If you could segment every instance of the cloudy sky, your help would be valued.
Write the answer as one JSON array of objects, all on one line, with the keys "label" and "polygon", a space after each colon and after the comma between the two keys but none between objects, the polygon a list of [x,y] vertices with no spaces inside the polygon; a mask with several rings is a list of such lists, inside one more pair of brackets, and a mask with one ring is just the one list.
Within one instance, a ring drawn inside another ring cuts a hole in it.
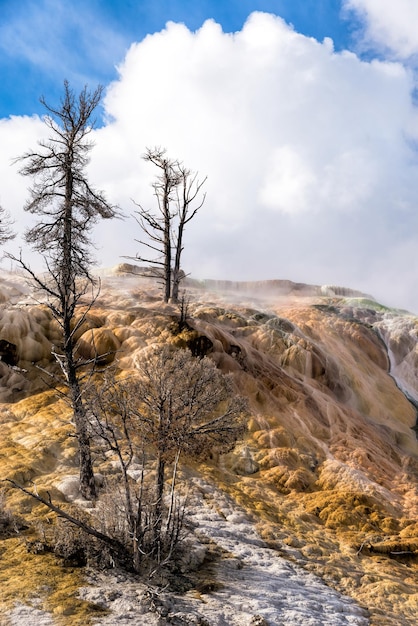
[{"label": "cloudy sky", "polygon": [[[99,115],[89,170],[90,180],[124,211],[127,219],[101,224],[95,231],[100,266],[112,266],[139,252],[139,231],[131,216],[137,202],[150,207],[153,202],[151,184],[155,171],[140,158],[147,147],[161,146],[206,180],[207,202],[186,230],[184,269],[197,278],[256,280],[279,278],[311,283],[342,285],[370,293],[384,303],[418,311],[418,5],[414,0],[158,0],[0,0],[0,204],[11,212],[21,233],[29,220],[23,209],[30,181],[20,176],[12,160],[48,136],[39,99],[42,94],[50,104],[58,103],[65,78],[75,90],[103,83],[106,91]],[[23,243],[19,240],[7,249],[17,250]]]}]

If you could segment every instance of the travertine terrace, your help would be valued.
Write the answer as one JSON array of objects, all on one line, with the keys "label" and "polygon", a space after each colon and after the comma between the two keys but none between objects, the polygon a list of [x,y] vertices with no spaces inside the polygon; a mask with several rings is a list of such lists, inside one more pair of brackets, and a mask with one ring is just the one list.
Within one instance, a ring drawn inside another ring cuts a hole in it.
[{"label": "travertine terrace", "polygon": [[[78,351],[87,358],[98,352],[122,370],[133,368],[147,345],[169,342],[180,347],[194,346],[214,360],[219,368],[233,374],[237,390],[249,398],[251,413],[247,435],[230,454],[196,465],[183,460],[182,479],[190,485],[197,503],[205,501],[218,515],[228,505],[224,524],[238,524],[236,550],[243,562],[243,587],[245,591],[245,533],[256,533],[264,548],[328,585],[330,596],[341,594],[357,607],[348,621],[305,621],[314,624],[366,624],[394,626],[415,624],[418,607],[418,446],[416,432],[418,397],[418,319],[407,313],[387,309],[369,298],[341,289],[296,285],[287,281],[240,284],[188,281],[188,327],[180,333],[174,330],[179,308],[161,303],[157,286],[149,279],[118,270],[103,272],[100,296],[78,333]],[[38,489],[47,489],[57,502],[65,503],[69,478],[77,473],[76,453],[67,403],[46,386],[40,368],[47,371],[57,366],[50,351],[60,335],[46,307],[32,298],[31,290],[20,276],[3,273],[1,286],[0,338],[14,346],[15,356],[0,362],[1,478],[12,478],[27,486],[34,482]],[[111,617],[99,617],[93,606],[97,599],[83,569],[65,569],[50,555],[35,555],[27,551],[37,521],[53,516],[27,498],[7,488],[7,503],[32,528],[1,541],[0,624],[112,624]],[[189,604],[187,609],[203,616],[206,601],[208,624],[240,623],[238,602],[221,622],[208,596]],[[266,610],[264,623],[277,624]],[[196,504],[195,519],[206,519]],[[27,616],[21,606],[32,607],[32,618]],[[232,541],[222,548],[234,555]]]}]

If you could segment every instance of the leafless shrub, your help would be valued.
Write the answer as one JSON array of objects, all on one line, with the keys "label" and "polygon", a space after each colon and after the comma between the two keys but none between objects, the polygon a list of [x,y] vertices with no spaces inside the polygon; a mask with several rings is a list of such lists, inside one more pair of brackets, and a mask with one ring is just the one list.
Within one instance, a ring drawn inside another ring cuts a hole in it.
[{"label": "leafless shrub", "polygon": [[58,518],[53,530],[53,534],[51,538],[51,548],[55,555],[62,559],[64,565],[79,566],[87,565],[97,541],[69,522]]},{"label": "leafless shrub", "polygon": [[112,490],[112,526],[117,519],[118,528],[107,528],[103,532],[118,532],[117,539],[131,548],[134,570],[152,572],[167,565],[172,559],[181,539],[186,507],[177,496],[176,485],[178,467],[181,454],[197,458],[205,457],[214,449],[218,452],[229,451],[234,445],[236,440],[245,430],[247,406],[243,399],[235,394],[231,379],[223,375],[208,358],[197,359],[187,350],[174,350],[160,347],[150,351],[138,365],[136,375],[117,380],[108,370],[102,384],[91,389],[86,398],[90,416],[91,430],[98,444],[114,457],[120,471],[118,498]]},{"label": "leafless shrub", "polygon": [[[129,568],[144,575],[149,578],[161,573],[170,563],[178,557],[181,550],[181,542],[186,534],[184,520],[187,507],[186,500],[175,497],[171,503],[170,498],[164,502],[162,510],[162,522],[160,548],[156,556],[155,551],[153,526],[154,494],[150,481],[141,487],[134,479],[128,481],[129,499],[124,487],[115,479],[100,497],[95,512],[96,526],[103,533],[114,538],[126,547],[126,555],[129,562]],[[136,514],[137,525],[132,526],[128,508],[128,500],[133,504],[133,509]]]}]

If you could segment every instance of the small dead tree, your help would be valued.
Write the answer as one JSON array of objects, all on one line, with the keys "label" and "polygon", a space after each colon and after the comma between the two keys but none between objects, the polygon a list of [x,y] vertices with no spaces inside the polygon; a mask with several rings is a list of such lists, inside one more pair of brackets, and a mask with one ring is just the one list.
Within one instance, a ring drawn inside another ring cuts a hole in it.
[{"label": "small dead tree", "polygon": [[27,231],[25,237],[27,242],[43,256],[46,269],[46,275],[36,274],[22,257],[8,256],[23,268],[46,299],[48,306],[62,331],[62,343],[55,355],[61,367],[72,407],[79,453],[81,495],[92,500],[96,494],[89,440],[88,425],[82,398],[79,372],[81,364],[76,360],[74,335],[83,320],[75,323],[76,309],[83,297],[91,290],[90,307],[95,300],[94,289],[95,282],[91,272],[92,258],[91,254],[92,244],[89,237],[92,227],[99,218],[108,219],[117,216],[116,209],[109,204],[102,194],[90,186],[85,171],[92,145],[88,137],[94,125],[92,116],[101,99],[102,86],[91,92],[84,88],[77,98],[66,80],[64,84],[64,94],[58,107],[53,107],[41,100],[47,111],[44,121],[50,133],[49,140],[39,143],[39,149],[29,152],[17,160],[23,162],[22,175],[32,177],[35,181],[31,190],[31,197],[25,207],[25,211],[39,216],[39,222]]},{"label": "small dead tree", "polygon": [[[136,400],[132,393],[132,384],[127,383],[118,385],[114,377],[109,371],[101,388],[90,387],[87,396],[91,429],[101,448],[111,453],[116,457],[121,475],[121,486],[127,532],[123,537],[123,541],[132,549],[132,563],[134,571],[139,572],[141,566],[142,556],[146,553],[145,540],[147,529],[147,523],[144,519],[144,470],[145,452],[138,438],[133,409]],[[141,453],[142,470],[138,488],[128,473],[138,451]]]},{"label": "small dead tree", "polygon": [[184,274],[181,270],[181,259],[184,246],[183,242],[185,226],[194,217],[205,201],[206,193],[200,199],[200,192],[207,178],[199,182],[197,173],[193,173],[178,161],[166,157],[166,149],[155,148],[147,150],[143,158],[157,167],[159,171],[153,184],[154,194],[157,200],[157,210],[146,209],[139,204],[135,203],[138,209],[135,213],[135,218],[144,234],[150,241],[136,240],[142,245],[157,253],[156,259],[140,255],[130,258],[151,264],[155,271],[154,276],[161,279],[163,285],[164,301],[178,302],[179,286]]},{"label": "small dead tree", "polygon": [[[109,495],[114,503],[120,499],[120,508],[117,513],[112,515],[112,523],[118,528],[104,528],[104,532],[113,535],[125,544],[132,557],[131,561],[133,570],[144,573],[145,568],[152,570],[155,563],[153,543],[154,539],[153,525],[154,491],[151,487],[150,479],[151,471],[148,461],[144,441],[141,437],[137,411],[138,398],[137,379],[131,377],[116,382],[112,372],[107,371],[104,383],[100,388],[91,387],[87,396],[89,409],[91,428],[99,449],[111,454],[117,462],[120,473],[113,482],[108,478]],[[165,515],[159,566],[169,561],[179,540],[183,521],[183,508],[180,503],[175,501],[173,491],[169,515]],[[132,469],[137,467],[140,463],[139,477],[136,469],[136,481],[132,477]],[[103,501],[104,509],[108,508],[108,502]],[[106,519],[109,515],[106,511],[102,518]]]},{"label": "small dead tree", "polygon": [[[165,347],[152,349],[138,364],[136,376],[113,382],[107,380],[90,395],[89,408],[93,430],[106,449],[115,455],[121,471],[126,517],[133,548],[134,567],[138,572],[144,556],[160,565],[169,561],[178,542],[183,520],[183,511],[175,497],[177,468],[180,456],[203,458],[214,451],[223,452],[230,450],[245,431],[248,412],[246,400],[236,394],[230,377],[223,375],[209,358],[197,359],[187,350],[174,350]],[[128,474],[134,457],[140,462],[141,472],[135,485]],[[148,482],[152,474],[153,485]]]},{"label": "small dead tree", "polygon": [[188,350],[173,351],[166,347],[155,349],[136,365],[139,376],[136,386],[138,401],[137,414],[138,426],[142,441],[153,449],[156,457],[155,490],[153,517],[153,541],[154,553],[158,556],[162,541],[161,531],[162,527],[163,506],[166,477],[166,465],[175,463],[182,453],[201,458],[215,449],[224,452],[232,448],[236,440],[244,431],[247,414],[247,402],[233,391],[232,380],[222,374],[209,358],[195,359]]}]

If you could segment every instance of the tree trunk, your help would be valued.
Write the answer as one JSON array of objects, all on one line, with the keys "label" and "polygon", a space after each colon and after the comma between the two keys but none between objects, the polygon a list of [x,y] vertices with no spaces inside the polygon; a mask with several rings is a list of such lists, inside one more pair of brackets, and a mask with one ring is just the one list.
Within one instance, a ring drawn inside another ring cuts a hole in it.
[{"label": "tree trunk", "polygon": [[[171,294],[171,244],[167,244],[166,249],[164,266],[165,282],[165,286],[164,301],[169,302]],[[167,232],[165,236],[169,239],[169,233]]]},{"label": "tree trunk", "polygon": [[88,500],[94,500],[97,496],[90,445],[90,440],[85,428],[85,415],[81,416],[79,415],[75,416],[76,430],[76,436],[78,441],[79,453],[80,486],[80,491],[83,497]]},{"label": "tree trunk", "polygon": [[91,453],[87,419],[85,408],[82,400],[80,387],[77,375],[76,366],[74,362],[73,349],[69,318],[64,321],[64,351],[66,363],[67,381],[68,383],[75,427],[75,433],[78,443],[80,482],[80,491],[83,497],[89,500],[94,500],[97,495]]},{"label": "tree trunk", "polygon": [[87,427],[87,419],[80,393],[78,382],[74,384],[70,384],[70,392],[73,404],[73,412],[75,427],[75,432],[78,443],[80,481],[80,491],[82,496],[88,500],[94,500],[97,496],[90,445],[90,439]]},{"label": "tree trunk", "polygon": [[159,563],[160,552],[161,554],[161,542],[163,507],[164,480],[165,478],[165,462],[162,457],[161,453],[158,453],[157,459],[156,478],[156,487],[154,511],[153,530],[153,553]]},{"label": "tree trunk", "polygon": [[180,282],[181,280],[180,276],[181,266],[181,256],[183,248],[183,243],[182,245],[184,226],[184,221],[185,220],[181,219],[178,227],[176,251],[174,264],[173,275],[172,298],[171,298],[173,303],[178,303],[179,289]]},{"label": "tree trunk", "polygon": [[73,243],[72,238],[73,220],[72,203],[74,191],[73,186],[73,153],[71,149],[66,156],[66,164],[65,168],[66,180],[64,222],[61,267],[61,300],[63,323],[64,352],[66,361],[67,374],[79,451],[80,487],[80,491],[83,497],[93,501],[96,497],[96,491],[86,413],[83,404],[76,366],[74,360],[74,347],[71,326],[71,322],[74,316],[74,306],[75,274],[73,262]]},{"label": "tree trunk", "polygon": [[166,214],[165,226],[164,235],[164,278],[165,286],[164,301],[169,302],[171,294],[171,243],[170,234],[171,232],[170,225],[169,206],[167,201]]}]

